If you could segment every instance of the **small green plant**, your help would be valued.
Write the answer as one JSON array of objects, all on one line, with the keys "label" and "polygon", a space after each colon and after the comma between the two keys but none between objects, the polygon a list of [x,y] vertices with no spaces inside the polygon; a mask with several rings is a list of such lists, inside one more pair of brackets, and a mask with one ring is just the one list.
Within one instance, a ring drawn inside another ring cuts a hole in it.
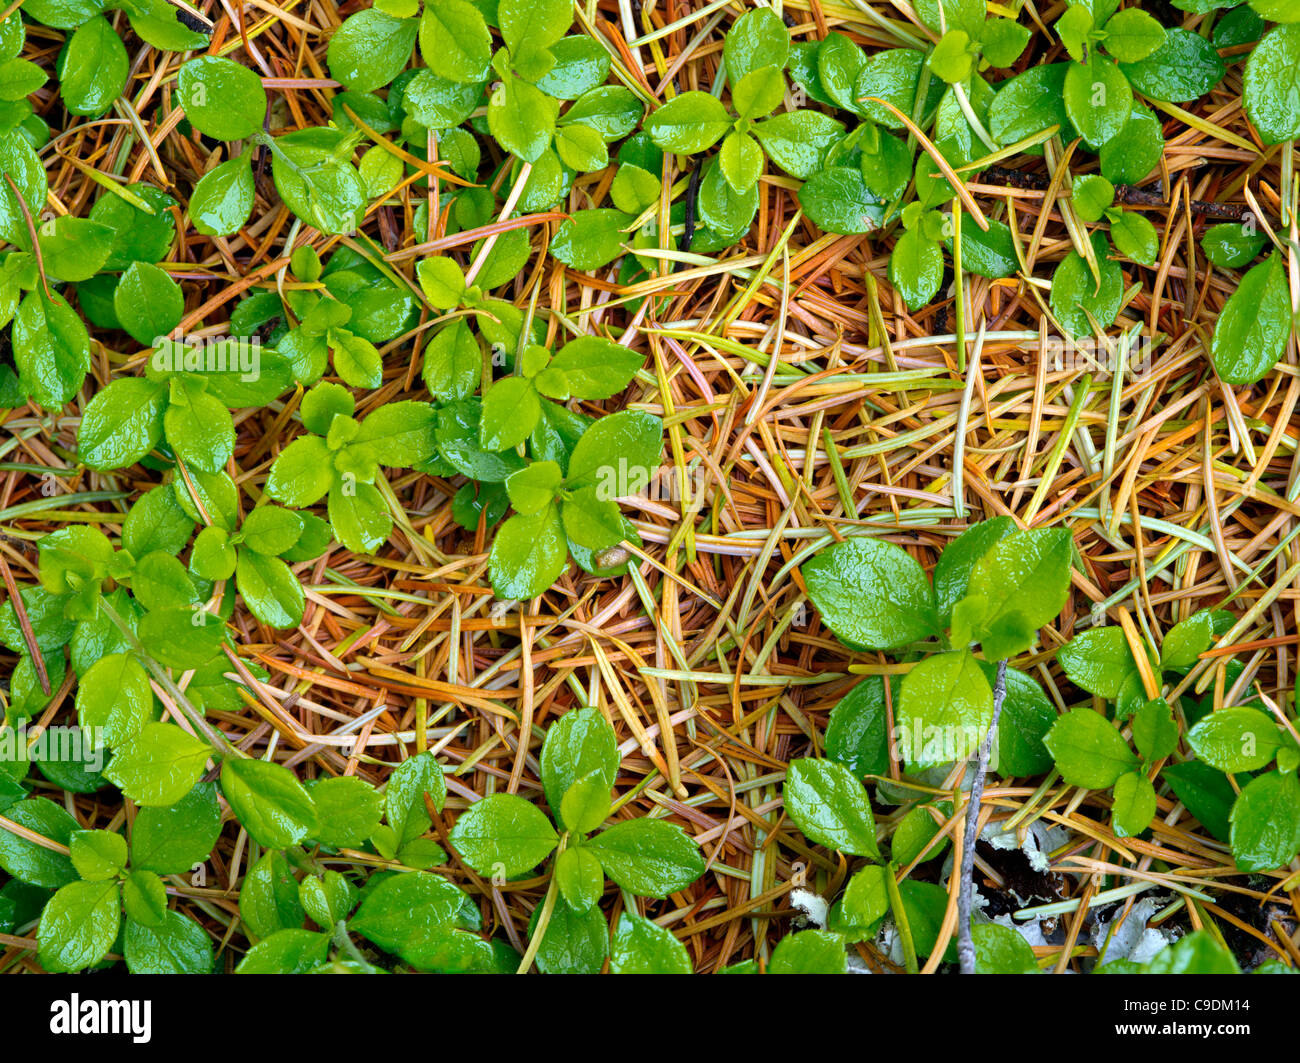
[{"label": "small green plant", "polygon": [[[807,592],[828,627],[852,649],[894,652],[910,665],[899,684],[869,676],[835,708],[826,737],[828,759],[792,761],[783,796],[791,819],[809,839],[848,854],[881,860],[871,805],[860,781],[864,774],[884,775],[896,754],[914,771],[980,756],[968,807],[962,876],[964,900],[958,926],[964,969],[974,969],[977,952],[970,938],[969,886],[980,797],[994,729],[1012,745],[1029,746],[1012,754],[1032,771],[1050,721],[1039,710],[1042,694],[1034,680],[1007,667],[1007,659],[1031,648],[1040,627],[1055,618],[1064,603],[1069,580],[1072,540],[1060,529],[1016,530],[1009,517],[974,525],[947,546],[935,567],[933,583],[906,550],[880,540],[858,536],[827,547],[801,566]],[[892,907],[901,924],[911,924],[892,868],[865,868],[873,902],[846,899],[847,919],[866,933]],[[913,966],[919,948],[907,933],[905,949]],[[928,900],[946,906],[942,889]],[[984,660],[974,656],[974,644],[979,644]],[[923,890],[916,904],[927,904]],[[885,724],[892,713],[893,733]]]},{"label": "small green plant", "polygon": [[[535,959],[540,971],[562,973],[598,973],[606,959],[607,929],[598,907],[606,875],[631,896],[663,898],[689,885],[704,873],[705,864],[694,841],[677,826],[650,817],[623,819],[601,830],[615,808],[610,795],[620,763],[614,731],[596,708],[571,710],[548,728],[540,759],[542,786],[556,826],[533,804],[512,793],[490,795],[470,807],[457,821],[449,840],[462,859],[478,872],[503,882],[530,871],[555,853],[550,869],[551,883],[544,903],[536,911],[529,929],[532,940],[523,966]],[[684,949],[669,933],[631,911],[617,927],[609,957],[614,973],[690,972]]]}]

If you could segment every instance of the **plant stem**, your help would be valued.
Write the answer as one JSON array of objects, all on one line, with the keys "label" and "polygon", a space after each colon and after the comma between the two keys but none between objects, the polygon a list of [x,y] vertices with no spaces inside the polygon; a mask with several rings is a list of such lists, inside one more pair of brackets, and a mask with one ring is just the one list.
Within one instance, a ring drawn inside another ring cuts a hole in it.
[{"label": "plant stem", "polygon": [[[516,973],[525,975],[532,966],[543,939],[558,898],[558,882],[554,872],[555,862],[553,859],[551,878],[540,915],[529,941],[527,948]],[[567,840],[567,834],[561,841],[556,853],[556,860],[565,847]]]},{"label": "plant stem", "polygon": [[971,931],[971,920],[974,862],[980,806],[992,743],[1005,697],[1007,660],[998,661],[996,680],[993,693],[993,711],[991,723],[980,749],[976,770],[972,781],[963,838],[958,904],[958,951],[961,974],[975,974],[975,952]]},{"label": "plant stem", "polygon": [[909,921],[901,896],[901,892],[896,879],[897,865],[891,861],[885,868],[885,883],[890,905],[894,915],[895,925],[899,935],[900,943],[903,952],[905,968],[908,974],[919,974],[919,965]]}]

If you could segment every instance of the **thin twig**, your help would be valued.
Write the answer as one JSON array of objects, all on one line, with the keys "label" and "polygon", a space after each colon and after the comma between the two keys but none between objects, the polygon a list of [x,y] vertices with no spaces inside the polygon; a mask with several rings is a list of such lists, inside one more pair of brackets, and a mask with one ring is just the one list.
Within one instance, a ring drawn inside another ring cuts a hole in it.
[{"label": "thin twig", "polygon": [[998,664],[993,696],[993,711],[991,723],[980,749],[976,770],[972,782],[964,832],[958,901],[958,950],[961,974],[974,974],[976,961],[974,945],[971,933],[971,917],[975,852],[980,808],[992,743],[996,731],[1006,692],[1006,676],[1007,662],[1004,658]]}]

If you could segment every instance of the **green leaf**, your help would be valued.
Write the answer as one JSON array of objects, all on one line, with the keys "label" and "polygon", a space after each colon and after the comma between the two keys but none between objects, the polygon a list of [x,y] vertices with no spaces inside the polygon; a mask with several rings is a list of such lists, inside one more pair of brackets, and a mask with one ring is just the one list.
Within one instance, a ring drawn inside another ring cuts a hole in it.
[{"label": "green leaf", "polygon": [[642,818],[619,822],[589,840],[584,847],[597,857],[606,874],[620,886],[638,896],[661,898],[686,888],[704,873],[705,864],[697,843],[679,827],[657,819]]},{"label": "green leaf", "polygon": [[210,854],[221,831],[221,815],[214,783],[201,783],[173,805],[140,809],[136,817],[131,836],[131,864],[135,870],[150,870],[160,874],[187,873]]},{"label": "green leaf", "polygon": [[750,226],[756,214],[759,198],[757,182],[741,191],[736,191],[726,178],[721,161],[724,156],[720,155],[707,163],[703,179],[700,186],[697,204],[701,220],[725,239],[738,239]]},{"label": "green leaf", "polygon": [[558,99],[573,100],[605,83],[611,66],[610,54],[593,38],[582,33],[564,37],[549,47],[556,64],[544,75],[535,81],[536,86],[548,95]]},{"label": "green leaf", "polygon": [[457,319],[436,334],[425,349],[422,376],[426,387],[435,399],[450,401],[468,398],[476,393],[482,376],[483,360],[478,343],[463,319]]},{"label": "green leaf", "polygon": [[250,549],[239,551],[235,574],[237,588],[246,605],[257,619],[274,628],[296,627],[302,621],[305,604],[305,593],[300,582],[285,563],[277,557],[267,556]]},{"label": "green leaf", "polygon": [[481,874],[513,877],[530,870],[542,862],[558,844],[558,836],[544,813],[524,799],[510,794],[494,794],[480,799],[460,815],[448,837],[464,861]]},{"label": "green leaf", "polygon": [[628,385],[644,360],[644,356],[625,347],[599,336],[582,336],[565,344],[551,362],[551,367],[564,373],[571,394],[575,397],[588,400],[603,400],[618,394]]},{"label": "green leaf", "polygon": [[310,505],[320,500],[330,488],[335,478],[331,454],[324,440],[315,436],[303,436],[291,442],[280,454],[273,464],[266,486],[266,492],[270,497],[287,505],[297,507]]},{"label": "green leaf", "polygon": [[150,263],[134,262],[123,275],[114,293],[114,311],[123,328],[142,346],[151,347],[178,326],[184,314],[184,297],[180,287],[165,271]]},{"label": "green leaf", "polygon": [[1155,791],[1149,779],[1138,770],[1121,776],[1114,785],[1112,809],[1113,823],[1117,837],[1135,837],[1148,827],[1157,810],[1157,800]]},{"label": "green leaf", "polygon": [[1110,232],[1117,251],[1122,255],[1140,264],[1148,266],[1154,265],[1159,249],[1157,231],[1152,223],[1143,216],[1133,212],[1123,212],[1112,218]]},{"label": "green leaf", "polygon": [[124,956],[129,971],[133,974],[206,974],[211,972],[214,962],[212,942],[205,931],[191,919],[175,911],[167,911],[160,926],[152,927],[143,925],[131,919],[126,922],[124,941]]},{"label": "green leaf", "polygon": [[1000,84],[989,109],[988,130],[998,145],[1005,146],[1030,137],[1055,125],[1062,127],[1061,136],[1067,136],[1065,129],[1069,121],[1064,104],[1064,85],[1067,72],[1074,65],[1066,62],[1034,66]]},{"label": "green leaf", "polygon": [[113,246],[103,268],[109,270],[125,270],[133,261],[159,262],[168,256],[176,233],[175,221],[171,209],[178,202],[170,196],[149,184],[135,183],[125,187],[151,210],[152,214],[115,194],[105,194],[92,206],[89,217],[93,221],[106,225],[114,231]]},{"label": "green leaf", "polygon": [[829,166],[811,175],[799,190],[798,197],[801,208],[813,223],[826,232],[844,235],[867,233],[883,225],[885,204],[879,196],[869,188],[859,167]]},{"label": "green leaf", "polygon": [[344,329],[330,329],[327,334],[327,343],[332,351],[335,371],[344,382],[352,387],[373,389],[382,385],[382,358],[374,345],[364,338]]},{"label": "green leaf", "polygon": [[293,546],[302,534],[303,522],[301,515],[274,505],[265,505],[253,510],[245,519],[240,531],[244,544],[252,550],[268,556],[278,556]]},{"label": "green leaf", "polygon": [[594,854],[586,845],[567,848],[557,856],[553,872],[566,907],[576,912],[586,912],[597,904],[603,891],[605,874],[600,862]]},{"label": "green leaf", "polygon": [[350,486],[341,482],[330,489],[328,500],[329,520],[340,543],[353,552],[372,555],[387,539],[392,527],[392,522],[382,495],[371,483],[357,483]]},{"label": "green leaf", "polygon": [[326,960],[331,939],[330,934],[295,928],[280,930],[254,945],[235,968],[236,974],[306,974]]},{"label": "green leaf", "polygon": [[949,29],[939,41],[931,52],[927,60],[927,64],[934,75],[951,84],[964,82],[970,75],[974,67],[974,57],[971,51],[971,37],[962,29]]},{"label": "green leaf", "polygon": [[548,47],[561,39],[572,24],[573,16],[571,5],[567,0],[500,0],[497,10],[498,24],[507,47],[513,54],[526,44],[535,47]]},{"label": "green leaf", "polygon": [[1005,68],[1012,66],[1020,57],[1029,41],[1031,34],[1029,30],[1009,18],[995,16],[987,20],[984,24],[980,40],[984,57],[992,67]]},{"label": "green leaf", "polygon": [[280,765],[250,758],[225,757],[220,775],[222,792],[239,822],[258,843],[268,849],[282,849],[298,843],[317,829],[318,823],[312,798],[290,770]]},{"label": "green leaf", "polygon": [[229,59],[210,55],[189,60],[181,66],[177,76],[177,88],[180,104],[191,124],[205,135],[224,141],[243,140],[262,130],[267,110],[267,98],[259,77],[251,70]]},{"label": "green leaf", "polygon": [[716,143],[726,134],[731,125],[731,119],[722,103],[710,94],[700,91],[687,91],[653,111],[644,123],[645,130],[660,149],[686,155],[702,152]]},{"label": "green leaf", "polygon": [[538,513],[554,500],[563,477],[559,465],[551,461],[534,463],[511,475],[506,481],[506,488],[511,504],[517,512],[526,516]]},{"label": "green leaf", "polygon": [[83,383],[89,364],[89,335],[80,318],[61,296],[46,297],[42,291],[24,297],[14,318],[11,333],[14,360],[22,380],[34,401],[48,409],[56,410],[69,401]]},{"label": "green leaf", "polygon": [[559,120],[560,125],[579,123],[595,129],[609,142],[628,135],[636,128],[644,113],[640,100],[628,88],[618,85],[592,89],[578,98]]},{"label": "green leaf", "polygon": [[[609,949],[609,930],[599,909],[593,905],[579,910],[562,899],[553,909],[536,956],[537,969],[544,974],[598,974],[603,966]],[[566,857],[594,859],[582,849],[569,849],[560,855],[561,861]],[[535,909],[529,925],[529,937],[534,937],[541,912],[540,904]],[[596,876],[601,879],[600,868],[596,863]]]},{"label": "green leaf", "polygon": [[893,873],[888,868],[877,865],[868,865],[855,872],[845,888],[842,904],[844,915],[852,925],[868,928],[879,922],[889,911],[889,892],[885,876]]},{"label": "green leaf", "polygon": [[718,156],[718,164],[724,177],[733,190],[740,192],[752,188],[763,174],[763,154],[754,138],[745,133],[731,132],[724,138]]},{"label": "green leaf", "polygon": [[671,932],[641,916],[630,912],[623,912],[615,929],[610,949],[610,974],[691,974],[692,968],[688,955],[684,947]]},{"label": "green leaf", "polygon": [[1130,8],[1116,13],[1106,23],[1104,44],[1108,52],[1122,63],[1135,63],[1148,57],[1166,42],[1166,31],[1152,16],[1137,8]]},{"label": "green leaf", "polygon": [[1135,89],[1150,98],[1175,103],[1194,101],[1210,92],[1224,76],[1225,65],[1212,44],[1197,33],[1181,28],[1167,29],[1164,44],[1140,62],[1123,63],[1120,69]]},{"label": "green leaf", "polygon": [[555,129],[558,103],[527,82],[517,77],[507,76],[491,95],[488,106],[488,124],[492,135],[502,147],[530,163],[536,162],[549,147]]},{"label": "green leaf", "polygon": [[1079,63],[1085,62],[1090,35],[1098,28],[1093,13],[1087,4],[1073,4],[1068,7],[1055,26],[1057,34],[1072,59]]},{"label": "green leaf", "polygon": [[446,799],[447,790],[442,770],[432,753],[426,752],[409,758],[396,768],[390,776],[384,792],[385,809],[389,826],[393,828],[400,842],[410,841],[419,837],[427,831],[432,822],[425,803],[425,793],[429,795],[435,809],[440,812]]},{"label": "green leaf", "polygon": [[751,72],[764,67],[784,68],[789,52],[789,35],[782,20],[772,9],[756,8],[745,13],[735,20],[725,38],[723,57],[728,80],[734,85]]},{"label": "green leaf", "polygon": [[[54,889],[76,880],[77,874],[68,856],[31,840],[29,836],[16,834],[0,823],[0,868],[19,881],[47,889]],[[79,829],[79,824],[65,809],[45,798],[31,797],[10,806],[3,812],[6,819],[29,832],[62,846],[67,846],[74,832]]]},{"label": "green leaf", "polygon": [[1075,176],[1072,185],[1072,201],[1076,212],[1084,222],[1098,222],[1114,200],[1115,191],[1113,185],[1105,178],[1097,175]]},{"label": "green leaf", "polygon": [[[348,17],[330,39],[327,54],[327,61],[331,76],[350,90],[357,92],[370,92],[386,85],[404,69],[410,57],[418,33],[424,26],[409,18],[395,18],[379,10],[369,9],[359,11]],[[438,9],[445,11],[463,0],[439,0]],[[485,57],[483,73],[487,70]]]},{"label": "green leaf", "polygon": [[635,216],[658,201],[662,185],[658,176],[636,165],[624,163],[617,168],[610,190],[611,198],[617,210]]},{"label": "green leaf", "polygon": [[152,722],[147,724],[135,735],[117,747],[104,774],[138,804],[144,806],[167,806],[177,804],[194,786],[213,752],[205,743],[193,737],[174,724]]},{"label": "green leaf", "polygon": [[[879,676],[867,676],[862,679],[832,708],[825,734],[826,757],[849,768],[858,779],[869,774],[882,775],[887,773],[890,761],[884,679]],[[892,704],[897,707],[901,680],[892,676],[890,686]]]},{"label": "green leaf", "polygon": [[118,882],[112,880],[99,882],[74,882],[60,888],[50,900],[42,914],[37,936],[41,966],[48,972],[53,973],[80,971],[99,963],[107,954],[116,940],[121,922],[121,900]]},{"label": "green leaf", "polygon": [[336,847],[361,848],[379,825],[383,809],[382,800],[378,792],[367,782],[354,776],[339,776],[316,780],[310,784],[307,791],[315,811],[317,823],[312,836],[322,844]]},{"label": "green leaf", "polygon": [[127,859],[127,847],[125,839],[119,834],[106,830],[80,830],[73,833],[70,840],[70,858],[82,880],[98,882],[116,878],[125,866]]},{"label": "green leaf", "polygon": [[188,464],[210,473],[220,472],[233,453],[235,438],[233,421],[224,404],[206,391],[201,380],[190,376],[171,380],[170,400],[163,417],[164,429],[168,442],[179,458]]},{"label": "green leaf", "polygon": [[585,431],[574,448],[569,460],[567,486],[573,488],[596,484],[604,498],[623,497],[645,489],[658,466],[662,448],[662,421],[655,416],[637,411],[624,411],[600,418]]},{"label": "green leaf", "polygon": [[1052,754],[1063,778],[1072,785],[1095,789],[1104,789],[1114,784],[1119,777],[1136,768],[1138,761],[1115,727],[1100,714],[1089,709],[1074,709],[1059,718],[1045,739],[1045,744]]},{"label": "green leaf", "polygon": [[992,690],[975,657],[967,649],[933,655],[919,662],[904,676],[895,713],[898,727],[903,733],[899,742],[901,755],[912,765],[934,765],[968,758],[979,748],[992,720],[993,704]]},{"label": "green leaf", "polygon": [[1128,80],[1113,61],[1094,52],[1088,63],[1071,63],[1064,76],[1063,97],[1067,115],[1089,147],[1098,148],[1120,132],[1127,120],[1132,108],[1132,91]]},{"label": "green leaf", "polygon": [[867,795],[858,779],[845,766],[832,761],[804,758],[791,761],[783,790],[784,802],[791,819],[810,840],[847,854],[867,856],[876,861],[881,859],[875,836],[874,818]]},{"label": "green leaf", "polygon": [[559,127],[555,133],[554,148],[563,164],[572,170],[582,173],[604,169],[609,163],[609,155],[604,139],[598,131],[589,126],[578,124],[572,124]]},{"label": "green leaf", "polygon": [[568,554],[563,527],[558,509],[553,503],[534,514],[512,516],[498,530],[489,558],[489,572],[493,588],[498,597],[520,600],[536,597],[548,590],[564,569]]},{"label": "green leaf", "polygon": [[1218,373],[1228,384],[1247,385],[1262,379],[1277,363],[1283,355],[1291,329],[1290,294],[1280,254],[1274,251],[1267,260],[1248,271],[1224,306],[1216,321],[1209,354]]},{"label": "green leaf", "polygon": [[163,923],[168,903],[166,888],[160,877],[151,871],[131,871],[123,883],[123,904],[127,918],[147,926],[158,926]]},{"label": "green leaf", "polygon": [[138,630],[139,637],[148,653],[165,666],[183,671],[200,667],[210,661],[220,651],[224,625],[205,610],[186,609],[156,609],[142,618]]},{"label": "green leaf", "polygon": [[452,258],[442,257],[422,259],[417,265],[417,275],[421,288],[430,304],[439,310],[451,310],[459,305],[464,295],[466,287],[465,276],[458,264]]},{"label": "green leaf", "polygon": [[47,76],[40,66],[28,60],[16,58],[8,58],[0,62],[0,99],[7,101],[21,100],[44,85],[47,80]]},{"label": "green leaf", "polygon": [[847,974],[847,956],[843,935],[830,931],[812,929],[788,935],[778,942],[769,961],[768,972],[772,974]]},{"label": "green leaf", "polygon": [[1160,121],[1151,109],[1135,100],[1127,122],[1119,132],[1102,146],[1100,156],[1102,174],[1114,184],[1137,184],[1158,166],[1164,149],[1163,131]]},{"label": "green leaf", "polygon": [[993,546],[1016,528],[1012,517],[1003,516],[975,523],[945,547],[934,569],[934,594],[941,621],[950,619],[953,607],[966,593],[974,566]]},{"label": "green leaf", "polygon": [[[46,201],[48,190],[48,182],[44,166],[27,139],[16,129],[0,136],[0,169],[12,179],[22,199],[34,215],[39,213]],[[7,182],[0,182],[0,234],[11,243],[25,248],[29,246],[28,230],[20,206]]]},{"label": "green leaf", "polygon": [[96,733],[109,748],[114,747],[134,736],[152,719],[154,699],[147,672],[134,656],[117,652],[100,658],[81,677],[75,700],[78,720],[82,728]]},{"label": "green leaf", "polygon": [[526,440],[538,421],[541,413],[540,401],[535,386],[523,377],[505,377],[492,384],[484,393],[479,431],[479,444],[486,451],[500,451],[515,448]]},{"label": "green leaf", "polygon": [[369,199],[368,189],[359,173],[341,154],[344,135],[335,130],[308,128],[276,138],[272,153],[272,177],[283,202],[300,219],[324,233],[342,235],[354,231],[359,225]]},{"label": "green leaf", "polygon": [[769,114],[780,104],[784,94],[785,82],[779,68],[772,65],[753,69],[732,86],[732,105],[739,117],[753,119]]},{"label": "green leaf", "polygon": [[92,220],[66,216],[62,216],[43,223],[38,230],[38,238],[47,274],[68,281],[85,281],[105,266],[112,248],[113,230],[108,226]]},{"label": "green leaf", "polygon": [[1146,761],[1151,762],[1167,757],[1175,751],[1178,745],[1179,731],[1171,710],[1164,698],[1155,698],[1144,702],[1132,718],[1132,736],[1139,753]]},{"label": "green leaf", "polygon": [[1123,296],[1123,273],[1119,264],[1108,259],[1105,237],[1095,231],[1091,237],[1100,273],[1100,285],[1095,281],[1085,259],[1074,251],[1070,251],[1057,268],[1053,277],[1050,302],[1053,314],[1070,335],[1087,337],[1093,335],[1093,327],[1089,319],[1089,313],[1100,328],[1105,329],[1113,323],[1118,315]]},{"label": "green leaf", "polygon": [[975,974],[1035,974],[1040,972],[1033,951],[1023,936],[1013,928],[993,923],[974,923],[970,929],[975,951]]},{"label": "green leaf", "polygon": [[942,281],[944,269],[944,260],[938,244],[918,230],[909,230],[901,233],[891,254],[889,266],[889,281],[902,296],[909,310],[916,311],[928,304],[937,292]]},{"label": "green leaf", "polygon": [[1229,816],[1237,794],[1224,774],[1200,761],[1190,761],[1182,763],[1165,765],[1160,777],[1168,782],[1175,795],[1212,835],[1220,841],[1228,842],[1230,838]]},{"label": "green leaf", "polygon": [[541,777],[548,804],[554,813],[558,814],[563,796],[578,779],[598,771],[608,790],[613,787],[620,761],[614,731],[596,708],[569,709],[547,729],[540,760]]},{"label": "green leaf", "polygon": [[616,545],[623,539],[625,534],[622,516],[616,503],[610,499],[599,497],[600,488],[592,486],[573,491],[562,504],[561,513],[565,534],[570,541],[589,550],[600,551]]},{"label": "green leaf", "polygon": [[831,545],[803,565],[801,573],[810,598],[821,613],[826,624],[837,636],[854,646],[876,649],[894,649],[926,638],[937,630],[938,623],[933,592],[920,565],[904,550],[883,540],[856,537]]},{"label": "green leaf", "polygon": [[828,33],[816,49],[816,72],[821,88],[838,107],[856,114],[859,108],[854,91],[858,77],[867,60],[865,54],[857,44],[841,33],[835,31]]},{"label": "green leaf", "polygon": [[1188,732],[1187,741],[1199,759],[1226,773],[1255,771],[1268,765],[1282,746],[1282,737],[1277,724],[1265,713],[1251,707],[1229,707],[1208,714]]},{"label": "green leaf", "polygon": [[1109,626],[1082,631],[1058,652],[1058,657],[1071,681],[1086,691],[1110,699],[1116,698],[1128,677],[1137,669],[1122,628],[1115,626]]},{"label": "green leaf", "polygon": [[1201,239],[1202,250],[1213,264],[1225,269],[1239,269],[1255,259],[1268,242],[1267,235],[1244,223],[1231,222],[1208,227]]},{"label": "green leaf", "polygon": [[574,782],[565,793],[561,801],[559,822],[573,834],[584,835],[596,829],[608,818],[612,804],[609,788],[599,772],[592,772]]},{"label": "green leaf", "polygon": [[[877,52],[870,56],[859,75],[854,94],[864,116],[888,129],[901,129],[905,126],[894,114],[877,103],[865,102],[868,98],[884,99],[906,115],[911,116],[915,109],[919,79],[926,58],[925,53],[914,49],[898,48]],[[923,103],[922,110],[928,114],[944,89],[944,83],[939,78],[932,78],[927,99]]]},{"label": "green leaf", "polygon": [[127,81],[129,61],[125,45],[106,19],[100,16],[86,21],[69,38],[65,47],[60,53],[56,67],[63,103],[71,114],[96,117],[105,113],[123,92]]},{"label": "green leaf", "polygon": [[1236,865],[1242,872],[1264,872],[1286,867],[1300,851],[1300,784],[1295,773],[1278,771],[1262,775],[1254,779],[1243,788],[1231,811],[1231,847]]},{"label": "green leaf", "polygon": [[300,901],[298,885],[292,874],[292,869],[283,854],[275,849],[265,853],[250,870],[243,883],[239,895],[240,916],[245,930],[253,939],[268,938],[284,929],[299,929],[306,915]]},{"label": "green leaf", "polygon": [[1181,670],[1190,668],[1200,659],[1200,655],[1210,647],[1214,633],[1214,616],[1209,610],[1201,610],[1174,625],[1164,637],[1161,648],[1161,669],[1166,670]]},{"label": "green leaf", "polygon": [[481,98],[483,89],[480,84],[462,84],[436,75],[430,70],[422,69],[407,83],[401,96],[402,106],[408,115],[419,124],[433,131],[449,130],[464,121],[473,113]]},{"label": "green leaf", "polygon": [[823,167],[827,151],[845,133],[842,123],[820,112],[809,110],[797,110],[776,115],[755,125],[752,132],[771,160],[791,175],[806,180]]},{"label": "green leaf", "polygon": [[1243,98],[1246,112],[1265,144],[1272,144],[1300,137],[1300,25],[1292,24],[1274,28],[1254,47],[1246,64],[1243,80]]}]

